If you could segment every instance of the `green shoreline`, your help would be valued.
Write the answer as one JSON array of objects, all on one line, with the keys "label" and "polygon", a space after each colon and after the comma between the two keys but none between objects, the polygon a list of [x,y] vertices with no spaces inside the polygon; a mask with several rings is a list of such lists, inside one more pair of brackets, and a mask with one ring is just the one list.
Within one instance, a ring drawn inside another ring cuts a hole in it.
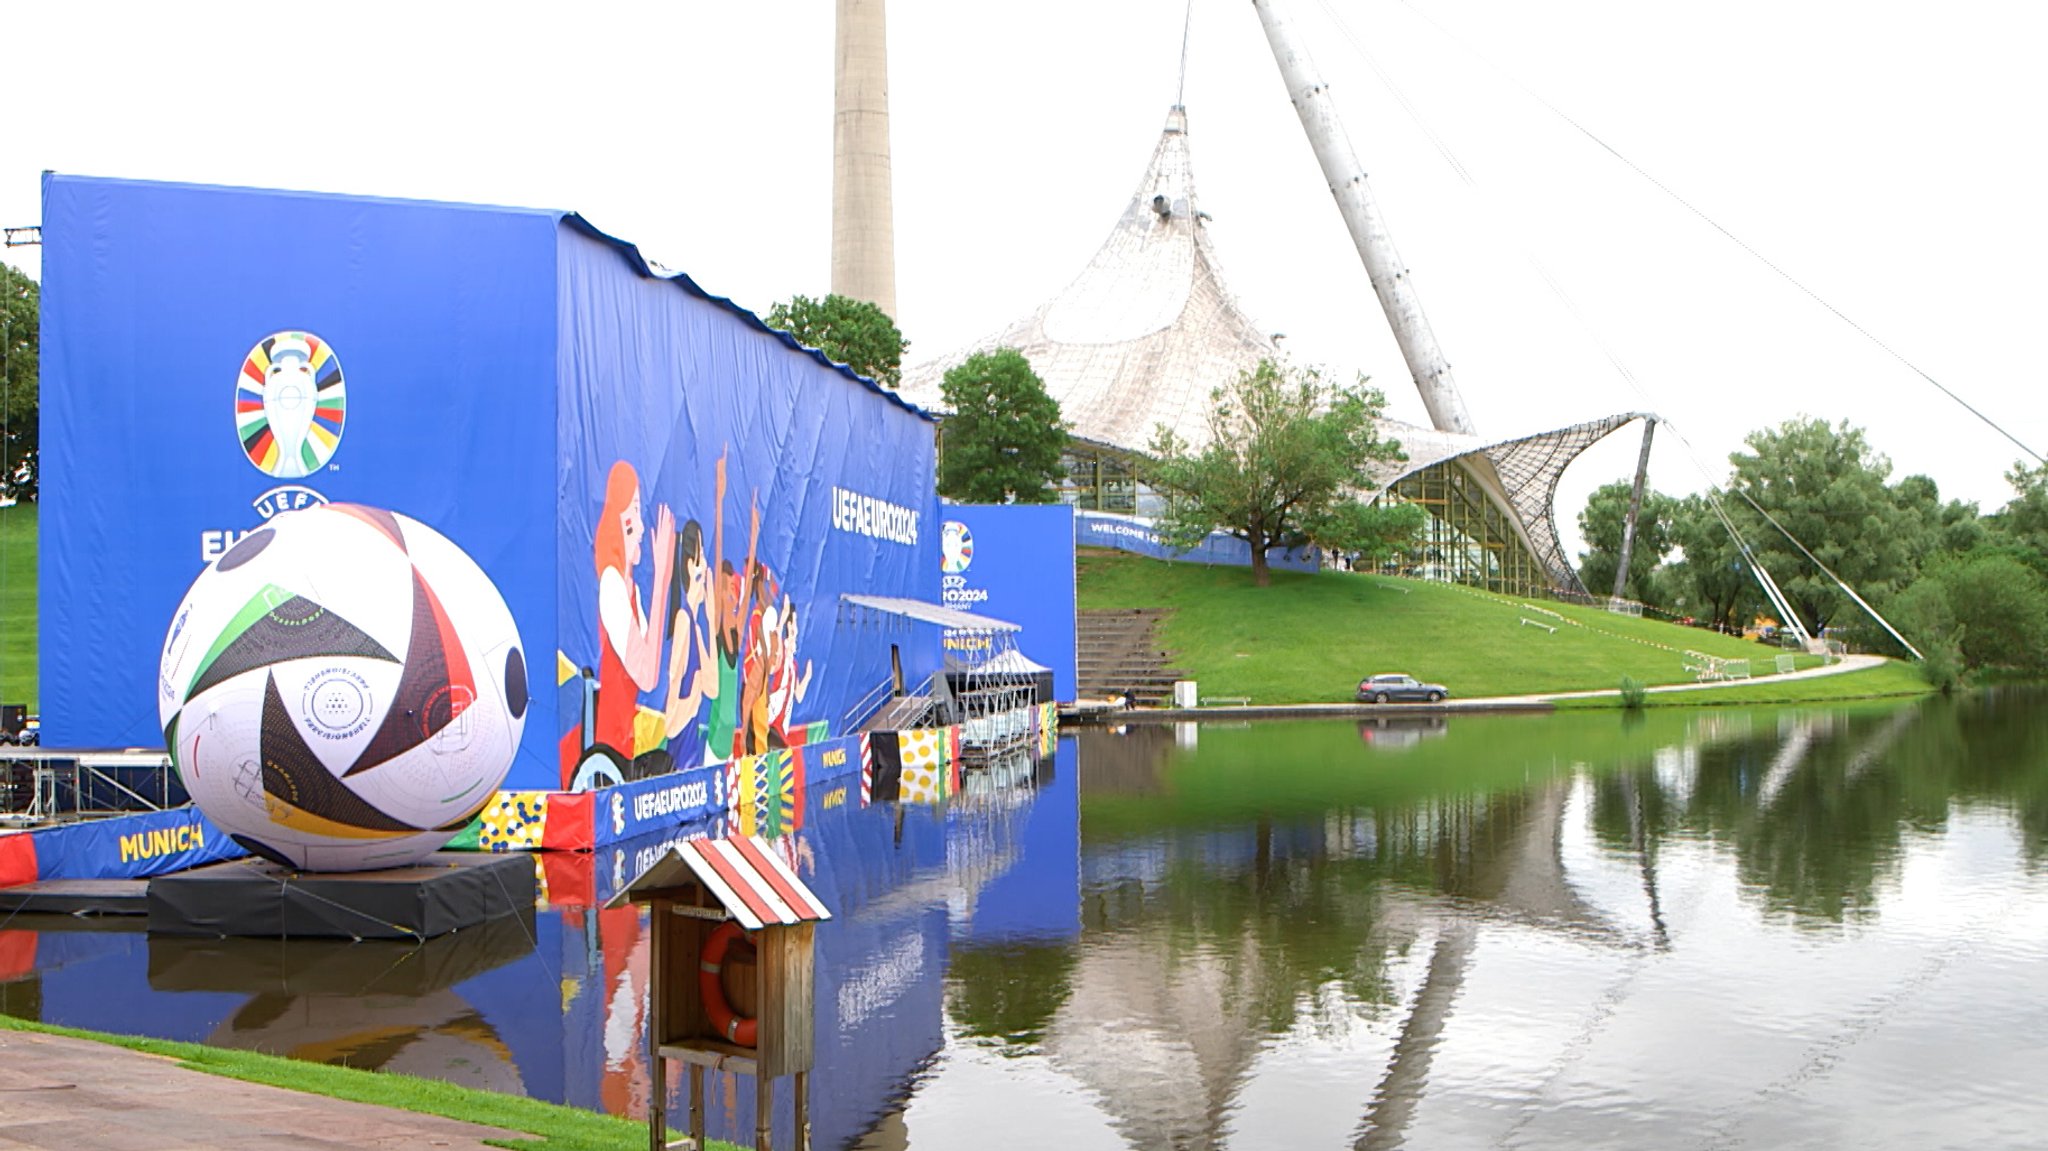
[{"label": "green shoreline", "polygon": [[[485,1142],[522,1151],[615,1151],[622,1147],[645,1146],[648,1128],[644,1123],[522,1097],[509,1096],[411,1076],[296,1061],[282,1056],[205,1046],[193,1043],[118,1035],[0,1016],[0,1029],[51,1034],[92,1041],[173,1060],[191,1070],[328,1097],[531,1133],[535,1138]],[[734,1145],[711,1139],[710,1146],[740,1151]]]}]

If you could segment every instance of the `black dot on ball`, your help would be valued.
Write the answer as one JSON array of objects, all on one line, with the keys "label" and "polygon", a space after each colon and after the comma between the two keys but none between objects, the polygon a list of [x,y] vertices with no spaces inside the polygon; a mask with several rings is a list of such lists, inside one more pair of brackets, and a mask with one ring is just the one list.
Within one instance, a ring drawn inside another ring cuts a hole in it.
[{"label": "black dot on ball", "polygon": [[266,527],[256,530],[243,537],[217,560],[216,570],[226,572],[247,563],[267,548],[275,537],[274,529]]},{"label": "black dot on ball", "polygon": [[522,718],[528,703],[528,692],[526,668],[521,650],[514,646],[507,655],[504,679],[507,705],[510,715],[516,720]]}]

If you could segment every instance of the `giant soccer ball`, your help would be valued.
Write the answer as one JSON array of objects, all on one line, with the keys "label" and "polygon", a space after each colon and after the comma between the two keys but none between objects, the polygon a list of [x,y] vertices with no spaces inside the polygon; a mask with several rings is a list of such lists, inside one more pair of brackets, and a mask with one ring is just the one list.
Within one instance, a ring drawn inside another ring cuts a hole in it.
[{"label": "giant soccer ball", "polygon": [[513,618],[492,582],[464,552],[438,533],[403,515],[362,505],[330,504],[280,515],[246,536],[199,575],[173,617],[164,645],[159,682],[159,712],[169,750],[186,790],[204,814],[250,852],[294,868],[313,871],[358,871],[410,864],[442,846],[491,800],[519,746],[529,699],[525,658]]}]

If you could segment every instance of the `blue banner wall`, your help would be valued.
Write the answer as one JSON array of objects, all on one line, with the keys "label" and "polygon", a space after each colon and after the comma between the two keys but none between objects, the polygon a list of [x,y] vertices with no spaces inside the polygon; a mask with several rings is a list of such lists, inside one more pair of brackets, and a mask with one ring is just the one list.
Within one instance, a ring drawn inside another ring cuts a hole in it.
[{"label": "blue banner wall", "polygon": [[[1099,512],[1077,511],[1075,518],[1075,541],[1077,545],[1117,549],[1153,558],[1225,566],[1250,566],[1251,555],[1248,543],[1220,532],[1211,534],[1201,545],[1183,552],[1176,552],[1163,543],[1150,523],[1144,519]],[[1274,547],[1267,550],[1268,565],[1278,569],[1309,572],[1321,570],[1314,549],[1295,551]]]},{"label": "blue banner wall", "polygon": [[247,853],[192,806],[165,811],[141,813],[32,831],[39,879],[140,879],[243,856]]},{"label": "blue banner wall", "polygon": [[[681,277],[657,278],[633,250],[563,213],[48,175],[44,178],[40,619],[43,743],[64,748],[158,745],[155,677],[171,612],[203,566],[278,511],[337,500],[393,509],[440,531],[475,558],[503,594],[521,633],[536,696],[507,788],[542,789],[627,779],[840,733],[852,708],[891,673],[890,638],[844,619],[839,598],[848,591],[938,600],[938,539],[931,422],[920,412]],[[346,388],[331,394],[323,373],[318,427],[298,440],[237,388],[251,354],[270,338],[304,336],[330,352]],[[904,674],[920,680],[939,664],[936,641],[900,644]]]},{"label": "blue banner wall", "polygon": [[[765,328],[758,319],[680,279],[651,279],[635,251],[572,222],[559,237],[559,612],[562,663],[595,675],[595,703],[580,707],[591,723],[562,749],[567,784],[600,748],[625,777],[764,751],[815,723],[839,735],[851,708],[891,674],[887,638],[846,621],[839,597],[854,592],[935,600],[939,575],[932,423],[922,413]],[[936,651],[903,650],[904,674],[920,678],[936,667]],[[634,647],[657,647],[661,658],[634,666]],[[562,698],[576,708],[581,691]]]},{"label": "blue banner wall", "polygon": [[[947,505],[942,505],[941,577],[943,602],[949,607],[978,613],[1023,626],[1017,645],[1026,657],[1053,670],[1055,697],[1060,701],[1072,701],[1077,695],[1076,650],[1075,523],[1073,509],[1064,505]],[[973,653],[954,651],[955,662],[973,663]]]},{"label": "blue banner wall", "polygon": [[[41,398],[40,660],[43,744],[62,748],[161,745],[154,680],[172,611],[204,565],[276,512],[309,502],[348,501],[395,509],[440,531],[474,557],[506,598],[536,667],[547,668],[553,637],[554,252],[558,213],[50,175],[44,176]],[[345,379],[346,419],[324,462],[302,474],[273,474],[246,452],[237,429],[238,378],[257,344],[280,332],[308,332],[330,347]],[[527,723],[521,760],[552,771],[554,734],[544,722]]]}]

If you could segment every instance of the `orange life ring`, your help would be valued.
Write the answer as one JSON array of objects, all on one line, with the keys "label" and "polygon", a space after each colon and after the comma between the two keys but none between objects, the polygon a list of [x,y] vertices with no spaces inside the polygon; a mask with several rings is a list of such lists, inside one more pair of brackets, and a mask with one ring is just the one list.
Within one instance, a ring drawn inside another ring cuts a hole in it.
[{"label": "orange life ring", "polygon": [[752,946],[737,921],[727,920],[718,925],[705,939],[700,960],[699,989],[705,1012],[716,1031],[733,1044],[750,1048],[756,1046],[758,1033],[756,1018],[738,1015],[728,1001],[722,983],[722,964],[730,945],[736,941]]}]

